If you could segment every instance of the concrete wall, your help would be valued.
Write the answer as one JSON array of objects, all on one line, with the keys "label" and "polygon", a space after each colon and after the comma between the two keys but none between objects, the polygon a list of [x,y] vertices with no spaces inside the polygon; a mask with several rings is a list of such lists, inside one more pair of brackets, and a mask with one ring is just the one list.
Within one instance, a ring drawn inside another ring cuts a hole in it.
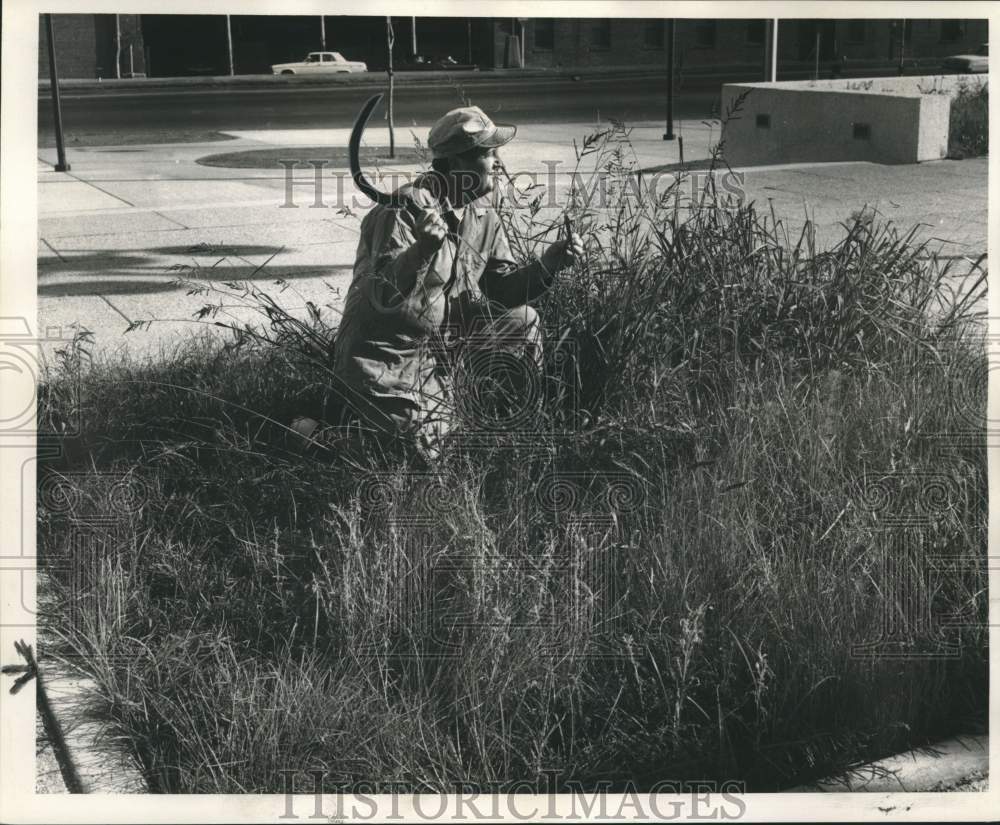
[{"label": "concrete wall", "polygon": [[740,84],[723,85],[722,114],[732,111],[739,96],[746,94],[735,115],[723,123],[724,155],[731,166],[763,165],[800,162],[866,161],[884,163],[911,163],[944,158],[947,154],[950,102],[963,80],[969,83],[986,82],[974,76],[911,77]]}]

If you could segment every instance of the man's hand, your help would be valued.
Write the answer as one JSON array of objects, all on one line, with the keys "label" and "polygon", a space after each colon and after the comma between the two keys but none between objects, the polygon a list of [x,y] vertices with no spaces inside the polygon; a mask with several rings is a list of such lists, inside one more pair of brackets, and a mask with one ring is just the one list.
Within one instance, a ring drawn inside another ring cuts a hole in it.
[{"label": "man's hand", "polygon": [[543,254],[541,260],[544,267],[550,272],[556,272],[563,268],[572,264],[583,257],[584,253],[583,239],[575,232],[570,232],[568,236],[551,244]]},{"label": "man's hand", "polygon": [[414,228],[414,234],[421,253],[425,259],[429,259],[440,249],[448,233],[448,229],[446,224],[439,212],[433,209],[422,210]]}]

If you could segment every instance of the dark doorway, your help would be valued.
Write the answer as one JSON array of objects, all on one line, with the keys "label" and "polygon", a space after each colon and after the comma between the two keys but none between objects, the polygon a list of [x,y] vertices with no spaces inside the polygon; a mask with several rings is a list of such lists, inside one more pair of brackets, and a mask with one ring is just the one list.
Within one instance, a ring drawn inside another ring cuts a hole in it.
[{"label": "dark doorway", "polygon": [[167,77],[228,74],[228,58],[225,21],[224,15],[151,15],[143,14],[142,19],[143,38],[147,49],[147,74],[152,77]]},{"label": "dark doorway", "polygon": [[806,21],[799,21],[799,50],[798,59],[802,61],[816,61],[817,33],[819,36],[819,58],[820,62],[830,61],[835,59],[837,55],[836,28],[836,21],[818,20],[810,20]]}]

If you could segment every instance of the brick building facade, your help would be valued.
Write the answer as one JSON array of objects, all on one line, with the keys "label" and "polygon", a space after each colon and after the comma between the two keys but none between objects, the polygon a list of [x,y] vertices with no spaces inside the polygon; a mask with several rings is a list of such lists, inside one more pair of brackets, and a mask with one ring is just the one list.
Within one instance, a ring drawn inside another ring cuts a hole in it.
[{"label": "brick building facade", "polygon": [[[116,50],[115,14],[54,14],[52,19],[59,77],[72,78],[114,78]],[[123,78],[133,73],[140,75],[145,73],[145,47],[142,29],[141,15],[123,15],[117,15],[121,39],[120,71]],[[49,78],[49,65],[46,28],[44,18],[39,16],[39,56],[38,69],[40,78]]]},{"label": "brick building facade", "polygon": [[[484,69],[517,67],[523,66],[562,68],[664,66],[667,56],[665,19],[508,18],[417,18],[418,51],[433,58],[449,54],[461,61],[470,59]],[[933,72],[945,55],[971,51],[988,39],[988,20],[846,20],[780,20],[778,40],[779,75],[790,77],[818,70],[822,75],[888,68],[899,63],[900,39],[908,69],[924,66]],[[118,15],[122,38],[121,71],[124,78],[130,70],[155,76],[228,74],[226,19],[223,15]],[[710,71],[764,78],[769,22],[763,19],[677,19],[675,29],[675,60],[679,73]],[[300,58],[308,51],[321,48],[319,16],[233,16],[230,21],[236,74],[266,73],[270,64]],[[53,15],[61,77],[115,77],[115,15]],[[386,64],[385,17],[325,16],[326,48],[342,51],[350,59],[366,61],[372,70],[380,70]],[[397,64],[411,52],[412,18],[394,18]],[[49,76],[44,26],[40,27],[39,76]]]},{"label": "brick building facade", "polygon": [[[783,20],[779,22],[778,47],[779,69],[793,72],[814,69],[818,57],[823,73],[838,63],[841,68],[883,67],[898,62],[901,36],[905,60],[935,67],[943,56],[972,50],[988,40],[988,20],[842,20]],[[511,55],[510,35],[524,36],[524,66],[532,67],[650,66],[663,64],[666,58],[666,21],[659,19],[537,19],[501,20],[495,24],[494,65],[498,67],[518,65],[518,55]],[[763,69],[766,57],[769,21],[762,19],[677,19],[675,27],[675,58],[678,69],[731,71]]]}]

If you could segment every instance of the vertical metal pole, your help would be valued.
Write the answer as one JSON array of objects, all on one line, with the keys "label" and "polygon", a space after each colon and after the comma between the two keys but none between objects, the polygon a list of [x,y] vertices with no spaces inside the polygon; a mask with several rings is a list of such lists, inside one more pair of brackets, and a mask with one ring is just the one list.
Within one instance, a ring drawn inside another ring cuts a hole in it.
[{"label": "vertical metal pole", "polygon": [[320,15],[320,26],[321,46],[321,50],[326,51],[326,40],[325,21],[325,17],[322,15]]},{"label": "vertical metal pole", "polygon": [[667,96],[666,119],[666,131],[663,136],[663,140],[673,140],[675,136],[673,129],[673,111],[675,44],[675,20],[672,18],[667,20],[667,35],[666,39],[667,53]]},{"label": "vertical metal pole", "polygon": [[121,36],[120,15],[116,14],[114,15],[115,25],[115,75],[116,79],[121,79]]},{"label": "vertical metal pole", "polygon": [[226,23],[227,41],[228,53],[229,75],[234,76],[234,69],[233,48],[231,26],[231,19],[230,15],[226,15]]},{"label": "vertical metal pole", "polygon": [[900,39],[899,54],[898,75],[904,75],[904,60],[905,38],[905,30],[906,20],[902,19],[900,26]]},{"label": "vertical metal pole", "polygon": [[133,49],[133,45],[131,42],[128,47],[129,51],[129,77],[135,77],[134,66]]},{"label": "vertical metal pole", "polygon": [[58,79],[52,19],[52,14],[44,14],[47,32],[47,43],[49,58],[49,66],[50,82],[53,104],[55,128],[57,147],[57,163],[54,171],[61,172],[70,171],[70,165],[66,162]]},{"label": "vertical metal pole", "polygon": [[387,69],[389,85],[389,91],[386,114],[389,134],[389,158],[395,158],[393,111],[394,85],[393,56],[394,36],[391,16],[386,16],[386,23],[387,55]]},{"label": "vertical metal pole", "polygon": [[777,82],[778,51],[778,34],[779,20],[775,18],[772,22],[771,55],[771,82]]},{"label": "vertical metal pole", "polygon": [[813,80],[818,80],[819,68],[819,59],[821,35],[818,21],[816,25],[815,42],[815,53],[814,76]]},{"label": "vertical metal pole", "polygon": [[769,76],[770,62],[770,47],[772,34],[770,21],[765,21],[765,33],[763,55],[763,80],[766,82]]},{"label": "vertical metal pole", "polygon": [[526,37],[525,32],[525,25],[523,19],[520,22],[521,33],[520,52],[520,64],[522,69],[525,68],[525,41]]},{"label": "vertical metal pole", "polygon": [[413,55],[416,55],[418,52],[417,37],[416,24],[416,17],[412,15],[411,20],[412,50]]}]

